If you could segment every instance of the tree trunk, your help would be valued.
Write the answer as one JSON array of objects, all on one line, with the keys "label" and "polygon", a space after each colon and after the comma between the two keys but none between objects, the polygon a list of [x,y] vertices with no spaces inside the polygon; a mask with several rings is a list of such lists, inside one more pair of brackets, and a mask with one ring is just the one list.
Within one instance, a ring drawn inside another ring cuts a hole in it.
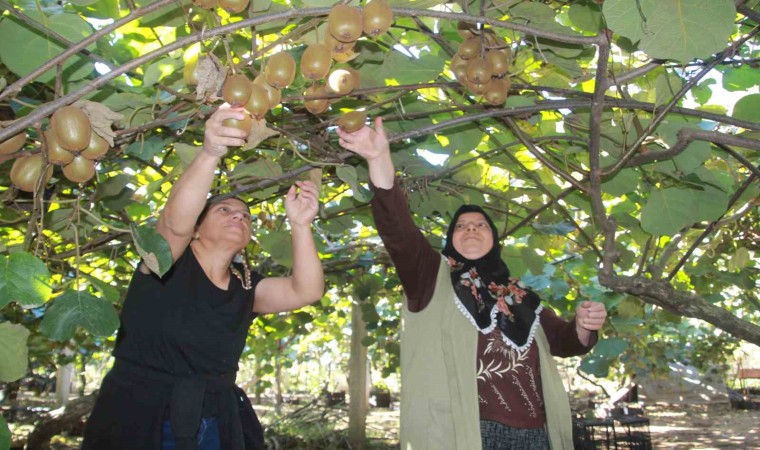
[{"label": "tree trunk", "polygon": [[57,406],[65,406],[68,402],[71,392],[72,380],[73,382],[75,368],[73,362],[59,367],[57,371],[56,384],[56,400]]},{"label": "tree trunk", "polygon": [[274,359],[275,377],[274,381],[275,401],[275,410],[279,415],[282,410],[283,399],[282,390],[282,377],[280,357],[282,352],[281,353],[282,348],[278,348],[277,354],[276,354]]},{"label": "tree trunk", "polygon": [[361,343],[366,334],[366,325],[363,319],[359,303],[355,302],[352,307],[352,330],[349,367],[349,417],[348,438],[351,449],[362,450],[366,449],[366,420],[368,407],[367,382],[367,348]]},{"label": "tree trunk", "polygon": [[50,449],[50,441],[52,437],[59,434],[66,429],[75,429],[80,426],[83,417],[87,416],[91,411],[98,394],[98,390],[92,393],[72,401],[61,410],[55,410],[50,412],[39,422],[28,436],[27,441],[26,450],[46,450]]}]

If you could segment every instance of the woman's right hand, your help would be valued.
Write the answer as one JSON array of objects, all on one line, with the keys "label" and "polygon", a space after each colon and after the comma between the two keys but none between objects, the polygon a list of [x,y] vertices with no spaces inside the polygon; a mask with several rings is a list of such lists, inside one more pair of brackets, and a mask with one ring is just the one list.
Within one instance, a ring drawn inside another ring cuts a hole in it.
[{"label": "woman's right hand", "polygon": [[375,117],[375,129],[365,126],[355,132],[349,133],[337,128],[337,133],[340,139],[339,144],[345,148],[361,156],[367,160],[368,164],[370,179],[375,186],[384,189],[389,189],[393,186],[395,178],[395,169],[390,154],[389,142],[383,126],[382,117]]},{"label": "woman's right hand", "polygon": [[205,129],[203,151],[215,157],[223,157],[230,146],[241,146],[245,144],[245,139],[247,135],[243,130],[223,125],[223,121],[227,119],[233,119],[242,120],[245,116],[246,112],[241,108],[233,108],[225,103],[217,111],[212,114],[206,122]]}]

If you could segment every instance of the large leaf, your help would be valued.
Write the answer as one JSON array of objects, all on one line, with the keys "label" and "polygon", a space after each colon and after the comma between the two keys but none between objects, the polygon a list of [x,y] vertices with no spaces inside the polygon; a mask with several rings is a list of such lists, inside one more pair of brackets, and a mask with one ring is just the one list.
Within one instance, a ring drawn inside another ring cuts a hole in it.
[{"label": "large leaf", "polygon": [[[9,322],[0,322],[0,381],[5,382],[11,382],[20,378],[26,373],[28,364],[28,352],[27,339],[30,333],[28,329],[18,324],[12,324]],[[3,430],[0,425],[0,432]],[[0,448],[8,448],[0,446]]]},{"label": "large leaf", "polygon": [[119,321],[117,313],[112,304],[85,291],[67,290],[60,296],[53,300],[47,309],[40,325],[40,332],[52,340],[63,342],[71,339],[78,327],[85,328],[91,335],[102,337],[110,336],[119,327]]},{"label": "large leaf", "polygon": [[0,256],[0,308],[13,301],[27,308],[36,307],[47,301],[51,294],[52,290],[49,272],[44,262],[29,253],[16,253],[6,256]]},{"label": "large leaf", "polygon": [[751,94],[741,98],[734,107],[733,116],[739,119],[755,122],[760,122],[760,94]]},{"label": "large leaf", "polygon": [[173,263],[173,259],[169,245],[165,238],[163,238],[153,226],[143,225],[138,227],[131,223],[130,228],[136,248],[145,263],[150,270],[160,276],[163,276],[171,267]]},{"label": "large leaf", "polygon": [[341,180],[350,186],[354,197],[358,202],[368,202],[371,198],[371,193],[365,188],[359,184],[356,170],[353,166],[345,165],[341,165],[336,169],[336,173]]},{"label": "large leaf", "polygon": [[11,433],[7,423],[4,417],[0,414],[0,449],[11,449]]},{"label": "large leaf", "polygon": [[640,48],[652,58],[673,59],[684,62],[697,58],[706,58],[726,47],[729,37],[733,31],[736,11],[732,0],[606,0],[603,6],[603,10],[609,29],[635,42],[639,41]]},{"label": "large leaf", "polygon": [[436,78],[442,71],[446,60],[440,56],[427,53],[422,55],[418,58],[407,56],[397,51],[392,51],[388,56],[382,65],[378,68],[376,76],[381,79],[390,80],[394,80],[399,84],[411,84],[428,82]]},{"label": "large leaf", "polygon": [[258,240],[265,251],[270,254],[272,258],[278,263],[286,267],[292,267],[293,262],[292,247],[292,240],[289,232],[285,231],[273,231],[268,233],[259,235]]},{"label": "large leaf", "polygon": [[[11,15],[3,18],[0,24],[0,58],[5,66],[19,76],[23,76],[38,68],[45,63],[64,51],[67,46],[34,30]],[[92,27],[77,14],[58,14],[48,17],[33,10],[28,10],[23,12],[31,19],[49,29],[54,30],[72,43],[76,43],[93,33]],[[67,82],[79,80],[92,73],[94,67],[90,60],[80,55],[74,55],[66,60],[63,64],[63,79]],[[51,82],[55,76],[55,70],[51,69],[41,75],[38,80],[42,82]],[[93,50],[92,44],[88,49]]]},{"label": "large leaf", "polygon": [[728,198],[725,193],[717,189],[707,187],[703,190],[669,188],[653,191],[641,212],[641,223],[644,230],[654,235],[672,236],[685,227],[702,220],[715,220],[726,211]]}]

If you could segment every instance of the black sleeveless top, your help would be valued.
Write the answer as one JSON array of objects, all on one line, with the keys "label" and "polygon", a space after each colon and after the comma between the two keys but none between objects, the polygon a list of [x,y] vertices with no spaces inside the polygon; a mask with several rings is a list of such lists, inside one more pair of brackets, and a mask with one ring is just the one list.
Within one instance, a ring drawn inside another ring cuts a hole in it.
[{"label": "black sleeveless top", "polygon": [[170,420],[179,448],[193,448],[195,435],[201,416],[213,415],[219,418],[222,449],[263,449],[263,432],[247,397],[234,383],[240,357],[244,348],[249,328],[256,315],[252,310],[255,287],[263,278],[259,273],[251,272],[252,290],[245,290],[237,277],[231,275],[227,291],[216,287],[206,275],[189,246],[167,274],[161,277],[136,270],[130,283],[120,318],[121,322],[114,351],[115,365],[104,379],[98,398],[88,421],[82,449],[161,450],[161,427],[165,420]]}]

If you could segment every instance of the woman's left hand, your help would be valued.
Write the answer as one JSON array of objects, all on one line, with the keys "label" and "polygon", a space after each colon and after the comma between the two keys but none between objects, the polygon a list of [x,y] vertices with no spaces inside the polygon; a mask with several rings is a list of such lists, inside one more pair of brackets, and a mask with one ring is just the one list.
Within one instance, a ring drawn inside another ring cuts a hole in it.
[{"label": "woman's left hand", "polygon": [[598,302],[584,301],[576,308],[576,324],[581,329],[591,331],[597,331],[604,325],[607,314],[605,304]]},{"label": "woman's left hand", "polygon": [[318,211],[319,199],[319,193],[315,184],[310,181],[296,181],[296,183],[291,187],[286,196],[285,201],[285,208],[288,219],[292,225],[309,225],[314,219]]}]

